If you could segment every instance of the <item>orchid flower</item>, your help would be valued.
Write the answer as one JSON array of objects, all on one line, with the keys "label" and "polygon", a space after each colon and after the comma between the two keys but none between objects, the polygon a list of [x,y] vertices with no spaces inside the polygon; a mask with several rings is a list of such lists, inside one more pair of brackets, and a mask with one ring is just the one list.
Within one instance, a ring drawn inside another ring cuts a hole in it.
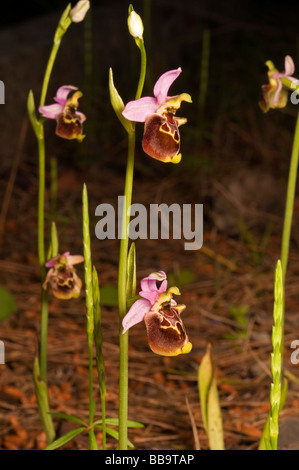
[{"label": "orchid flower", "polygon": [[268,73],[269,83],[265,85],[262,85],[263,99],[259,104],[262,110],[266,112],[270,109],[280,108],[284,108],[286,106],[288,97],[288,90],[284,87],[280,79],[285,78],[289,80],[293,83],[298,83],[298,81],[293,75],[295,68],[293,60],[290,56],[285,56],[285,68],[284,72],[279,72],[271,61],[267,61],[266,64],[269,70]]},{"label": "orchid flower", "polygon": [[[187,353],[191,351],[192,345],[189,341],[180,314],[185,309],[185,305],[178,305],[172,297],[180,294],[178,287],[172,287],[167,290],[167,278],[165,272],[160,271],[153,273],[141,280],[141,290],[139,294],[142,298],[137,300],[132,306],[127,314],[123,319],[123,333],[136,324],[144,320],[146,325],[149,345],[152,351],[157,354],[165,356],[175,356],[182,353]],[[159,288],[156,282],[160,282]]]},{"label": "orchid flower", "polygon": [[71,255],[68,251],[63,254],[56,256],[46,263],[46,267],[50,268],[48,272],[42,288],[47,289],[47,284],[49,283],[54,296],[60,299],[66,299],[77,298],[80,294],[82,283],[81,279],[77,275],[73,266],[84,261],[83,255]]},{"label": "orchid flower", "polygon": [[[66,139],[76,139],[81,142],[86,137],[82,133],[82,123],[86,120],[86,116],[77,110],[78,106],[78,99],[83,95],[75,86],[62,86],[58,89],[54,100],[56,103],[49,105],[39,107],[39,111],[43,117],[50,119],[55,119],[57,123],[56,132],[57,135]],[[70,98],[67,98],[71,92],[73,92]]]},{"label": "orchid flower", "polygon": [[180,118],[175,116],[176,111],[181,107],[181,101],[192,102],[190,95],[186,93],[170,97],[168,93],[170,86],[182,72],[181,68],[165,72],[157,81],[153,89],[154,97],[143,97],[137,100],[127,103],[122,113],[127,120],[145,123],[142,146],[145,153],[154,158],[164,162],[178,163],[181,159],[180,148],[180,136],[178,127],[187,122],[187,118]]}]

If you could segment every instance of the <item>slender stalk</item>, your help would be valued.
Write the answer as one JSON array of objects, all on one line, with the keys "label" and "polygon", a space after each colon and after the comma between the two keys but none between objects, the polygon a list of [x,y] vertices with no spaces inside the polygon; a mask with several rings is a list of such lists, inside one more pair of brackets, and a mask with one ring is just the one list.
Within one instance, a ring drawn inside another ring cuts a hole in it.
[{"label": "slender stalk", "polygon": [[93,284],[92,266],[90,242],[89,221],[88,202],[88,198],[86,186],[84,185],[82,198],[83,206],[83,242],[84,260],[85,282],[86,304],[86,324],[88,347],[89,371],[89,413],[90,443],[92,442],[94,410],[95,406],[93,396],[93,356],[94,322]]},{"label": "slender stalk", "polygon": [[69,13],[71,9],[71,4],[69,4],[63,13],[60,19],[54,36],[52,49],[51,50],[46,69],[44,76],[41,93],[40,100],[40,106],[44,105],[48,88],[50,78],[55,61],[61,42],[63,36],[71,23],[71,19],[69,17]]},{"label": "slender stalk", "polygon": [[57,200],[57,181],[58,177],[57,164],[57,159],[56,157],[52,157],[50,161],[50,171],[51,181],[50,185],[51,203],[51,221],[54,222],[56,214]]},{"label": "slender stalk", "polygon": [[[45,277],[45,251],[44,228],[44,208],[45,186],[45,145],[43,127],[41,127],[41,131],[38,138],[39,169],[39,178],[38,201],[38,256],[41,274],[42,283]],[[40,364],[40,372],[42,380],[46,382],[47,370],[47,336],[48,314],[48,292],[42,288],[41,297],[41,325]]]},{"label": "slender stalk", "polygon": [[95,267],[93,267],[93,293],[94,315],[94,335],[96,354],[96,364],[98,375],[98,381],[100,393],[101,401],[102,423],[102,449],[106,451],[106,391],[105,370],[105,366],[103,352],[103,340],[101,324],[101,314],[100,297],[100,293],[98,277]]},{"label": "slender stalk", "polygon": [[128,214],[128,209],[131,205],[133,184],[134,160],[135,154],[135,132],[128,135],[128,155],[125,186],[122,225],[120,249],[119,268],[118,284],[119,288],[119,305],[120,327],[120,364],[119,387],[119,450],[127,450],[127,430],[128,408],[128,341],[129,333],[122,334],[122,329],[121,322],[127,311],[126,285],[127,279],[127,265],[128,245],[129,241],[128,236],[128,226],[130,218]]},{"label": "slender stalk", "polygon": [[[296,190],[296,184],[298,167],[299,151],[299,111],[298,111],[293,142],[289,172],[286,202],[284,221],[282,237],[281,255],[282,277],[283,287],[285,283],[288,260],[292,221],[293,215],[295,194]],[[282,323],[282,330],[284,331],[284,325],[285,309],[284,302],[283,300]],[[284,342],[284,333],[282,335],[281,348],[281,353],[283,356]]]},{"label": "slender stalk", "polygon": [[138,85],[135,98],[136,100],[140,98],[141,97],[144,85],[145,78],[146,72],[146,63],[147,65],[146,53],[143,39],[137,39],[136,42],[138,47],[139,47],[141,55],[141,60],[140,73]]},{"label": "slender stalk", "polygon": [[[127,296],[126,292],[127,280],[127,263],[129,239],[128,228],[130,217],[128,213],[132,199],[135,151],[135,143],[136,139],[135,130],[135,123],[131,132],[128,132],[128,153],[124,194],[124,202],[122,222],[119,263],[118,288],[119,304],[120,334],[120,363],[119,386],[119,450],[127,450],[127,430],[128,408],[128,349],[129,333],[122,334],[122,320],[127,312]],[[140,50],[141,58],[140,75],[135,99],[140,99],[144,84],[146,69],[146,53],[143,39],[136,39],[136,43]]]},{"label": "slender stalk", "polygon": [[44,229],[44,208],[45,186],[45,143],[44,136],[43,127],[41,127],[41,134],[38,138],[38,146],[39,168],[39,179],[38,202],[38,255],[41,272],[42,278],[44,278],[45,272],[45,252]]},{"label": "slender stalk", "polygon": [[288,260],[291,229],[293,213],[296,184],[298,166],[299,150],[299,112],[298,112],[294,136],[293,143],[289,173],[285,213],[283,231],[282,237],[281,258],[282,269],[283,283],[285,280]]}]

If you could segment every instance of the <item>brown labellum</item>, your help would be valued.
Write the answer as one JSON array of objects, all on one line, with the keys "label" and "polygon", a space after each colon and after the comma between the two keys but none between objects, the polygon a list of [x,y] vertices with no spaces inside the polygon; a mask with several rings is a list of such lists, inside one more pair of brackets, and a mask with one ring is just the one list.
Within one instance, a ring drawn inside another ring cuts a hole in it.
[{"label": "brown labellum", "polygon": [[68,299],[75,298],[79,296],[82,285],[82,281],[77,275],[74,268],[69,266],[62,266],[57,269],[54,267],[49,270],[45,281],[43,285],[45,290],[48,282],[50,284],[51,290],[54,296],[60,299]]},{"label": "brown labellum", "polygon": [[156,113],[147,117],[145,121],[143,140],[142,144],[144,152],[150,156],[161,161],[168,162],[178,155],[180,148],[180,136],[178,128],[179,121],[173,114],[169,113],[161,115]]},{"label": "brown labellum", "polygon": [[82,124],[80,119],[76,112],[70,108],[65,111],[57,116],[56,121],[57,121],[56,134],[61,137],[67,139],[76,139],[81,140],[85,137],[82,133]]},{"label": "brown labellum", "polygon": [[179,311],[181,311],[186,307],[181,305],[177,306],[173,306],[167,305],[166,307],[162,307],[159,311],[150,311],[145,316],[145,322],[147,330],[149,344],[152,351],[157,354],[167,356],[175,356],[181,353],[189,352],[191,348],[186,331],[182,322]]}]

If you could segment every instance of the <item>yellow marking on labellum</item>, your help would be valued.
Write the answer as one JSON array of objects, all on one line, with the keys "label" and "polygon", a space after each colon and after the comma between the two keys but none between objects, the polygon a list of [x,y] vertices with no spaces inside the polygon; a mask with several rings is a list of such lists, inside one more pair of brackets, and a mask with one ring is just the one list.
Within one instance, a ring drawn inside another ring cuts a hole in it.
[{"label": "yellow marking on labellum", "polygon": [[[175,132],[172,131],[169,126],[167,122],[160,126],[159,131],[164,133],[170,135],[175,142],[178,143],[180,142],[180,138],[176,129]],[[167,128],[168,130],[164,129]]]},{"label": "yellow marking on labellum", "polygon": [[179,336],[182,336],[182,332],[180,331],[179,330],[177,326],[173,326],[173,325],[166,326],[161,324],[160,327],[162,329],[166,330],[171,329],[177,332]]}]

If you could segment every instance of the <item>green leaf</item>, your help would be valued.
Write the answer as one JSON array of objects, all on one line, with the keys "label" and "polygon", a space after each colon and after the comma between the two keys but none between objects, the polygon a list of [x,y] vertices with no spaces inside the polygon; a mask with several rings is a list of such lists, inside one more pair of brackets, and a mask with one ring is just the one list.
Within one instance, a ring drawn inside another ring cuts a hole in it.
[{"label": "green leaf", "polygon": [[41,138],[43,133],[43,128],[39,120],[37,119],[35,111],[35,105],[34,96],[32,90],[30,90],[27,99],[27,109],[29,118],[33,129],[35,133],[37,138]]},{"label": "green leaf", "polygon": [[205,429],[209,439],[210,450],[224,450],[224,443],[221,411],[219,401],[216,379],[214,373],[214,368],[211,355],[211,345],[208,344],[206,353],[202,359],[199,369],[198,378],[198,384],[200,395],[200,400],[202,413],[202,417]]},{"label": "green leaf", "polygon": [[198,375],[198,384],[200,399],[202,418],[203,422],[206,432],[208,432],[208,413],[207,409],[208,403],[208,395],[213,376],[213,367],[210,356],[210,344],[207,345],[207,351],[203,357],[199,368]]},{"label": "green leaf", "polygon": [[[118,441],[119,439],[119,432],[117,430],[107,427],[106,428],[106,433],[110,435],[112,437]],[[127,446],[133,448],[135,447],[132,442],[127,439]],[[102,429],[101,425],[96,425],[96,427]]]},{"label": "green leaf", "polygon": [[11,293],[1,286],[0,287],[0,321],[4,320],[10,316],[16,311],[17,305],[15,300]]},{"label": "green leaf", "polygon": [[89,432],[89,450],[98,450],[98,447],[94,431],[92,428]]},{"label": "green leaf", "polygon": [[64,445],[71,440],[81,433],[86,430],[86,426],[78,428],[70,431],[63,436],[62,436],[54,441],[43,450],[54,450]]},{"label": "green leaf", "polygon": [[49,260],[53,258],[58,255],[59,246],[57,230],[55,222],[52,222],[51,227],[51,237],[50,246],[48,252],[47,259]]},{"label": "green leaf", "polygon": [[131,121],[126,120],[123,116],[122,113],[125,107],[123,101],[114,85],[112,68],[110,68],[109,71],[109,88],[110,98],[111,104],[118,118],[128,134],[130,134],[134,131],[134,127]]},{"label": "green leaf", "polygon": [[63,419],[87,426],[87,424],[80,418],[74,415],[72,415],[60,412],[50,412],[50,414],[54,417],[60,418]]},{"label": "green leaf", "polygon": [[49,412],[49,407],[48,392],[46,383],[41,379],[40,375],[40,371],[39,362],[37,357],[35,357],[33,367],[33,377],[38,406],[43,426],[45,432],[47,437],[47,442],[52,442],[55,438],[55,432],[52,420],[52,417]]},{"label": "green leaf", "polygon": [[71,25],[72,21],[70,15],[71,7],[71,3],[69,3],[66,8],[63,12],[60,18],[54,37],[54,43],[59,43],[66,32],[69,26]]},{"label": "green leaf", "polygon": [[136,292],[136,256],[135,243],[132,243],[129,250],[127,264],[127,276],[126,295],[127,299],[130,299],[134,297]]},{"label": "green leaf", "polygon": [[[142,428],[145,426],[141,423],[136,421],[128,420],[127,423],[128,428]],[[105,422],[108,424],[118,426],[119,420],[118,418],[106,418]],[[99,425],[102,423],[102,419],[100,419],[96,421],[95,420],[94,425]]]}]

